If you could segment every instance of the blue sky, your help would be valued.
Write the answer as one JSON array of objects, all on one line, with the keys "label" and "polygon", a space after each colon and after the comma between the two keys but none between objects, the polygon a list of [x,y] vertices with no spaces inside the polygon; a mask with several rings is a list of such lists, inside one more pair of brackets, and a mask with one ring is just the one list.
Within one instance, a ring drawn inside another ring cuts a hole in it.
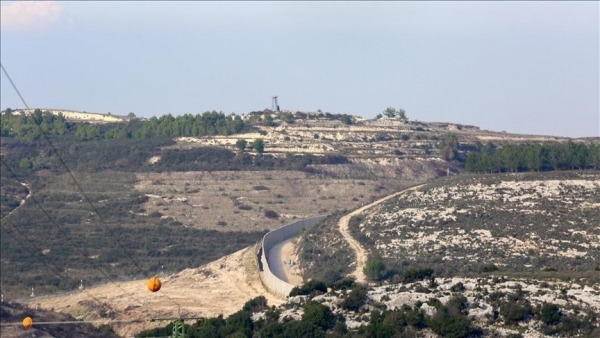
[{"label": "blue sky", "polygon": [[[579,137],[600,135],[600,6],[598,2],[217,2],[56,2],[28,3],[2,1],[1,60],[30,106],[149,116],[166,114],[201,113],[207,110],[242,113],[270,107],[271,96],[278,95],[281,109],[308,111],[318,110],[373,117],[389,106],[405,109],[409,118],[422,121],[442,121],[477,125],[486,129],[522,133]],[[1,79],[1,109],[23,107],[3,73]]]}]

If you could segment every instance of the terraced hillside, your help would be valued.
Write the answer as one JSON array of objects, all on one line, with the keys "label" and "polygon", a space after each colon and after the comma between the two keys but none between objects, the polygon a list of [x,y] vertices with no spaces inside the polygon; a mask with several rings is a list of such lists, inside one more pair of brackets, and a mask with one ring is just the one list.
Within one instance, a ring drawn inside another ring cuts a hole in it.
[{"label": "terraced hillside", "polygon": [[[409,265],[427,266],[446,276],[464,273],[488,272],[498,270],[503,273],[536,273],[542,271],[570,274],[598,269],[600,255],[600,172],[557,172],[453,177],[432,183],[384,203],[351,222],[350,227],[355,237],[367,248],[371,255],[380,256],[392,266],[400,269]],[[598,271],[593,274],[597,280]]]}]

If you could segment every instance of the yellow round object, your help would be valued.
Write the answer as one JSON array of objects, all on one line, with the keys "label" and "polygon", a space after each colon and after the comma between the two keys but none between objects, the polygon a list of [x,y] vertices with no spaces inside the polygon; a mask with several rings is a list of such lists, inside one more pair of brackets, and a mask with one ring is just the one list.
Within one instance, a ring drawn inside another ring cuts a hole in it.
[{"label": "yellow round object", "polygon": [[23,319],[22,324],[25,329],[28,329],[32,327],[33,323],[33,321],[31,317],[27,317]]},{"label": "yellow round object", "polygon": [[152,292],[156,292],[160,290],[161,286],[161,282],[158,277],[153,277],[148,280],[147,285],[148,289]]}]

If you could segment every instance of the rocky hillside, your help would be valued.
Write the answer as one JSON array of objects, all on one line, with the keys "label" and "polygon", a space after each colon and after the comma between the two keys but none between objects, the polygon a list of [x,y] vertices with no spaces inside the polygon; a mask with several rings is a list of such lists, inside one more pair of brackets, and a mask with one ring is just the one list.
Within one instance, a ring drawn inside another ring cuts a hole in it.
[{"label": "rocky hillside", "polygon": [[[221,317],[204,319],[191,326],[189,332],[196,337],[228,337],[233,331],[244,337],[453,337],[525,337],[534,338],[551,336],[574,337],[596,337],[600,332],[597,321],[600,305],[600,287],[586,283],[548,282],[531,279],[513,279],[500,276],[490,276],[479,278],[437,278],[433,276],[416,278],[416,274],[405,274],[403,283],[365,286],[348,279],[327,285],[317,282],[308,283],[292,291],[295,295],[289,298],[283,305],[270,307],[264,296],[247,301],[241,310],[226,318]],[[144,331],[140,337],[152,337],[167,333],[168,328]]]},{"label": "rocky hillside", "polygon": [[[421,330],[412,331],[409,335],[422,337],[437,333],[441,336],[462,337],[457,331],[443,333],[432,323],[444,305],[450,307],[458,301],[462,303],[458,306],[470,323],[470,334],[474,336],[510,336],[541,337],[548,334],[557,333],[569,336],[588,336],[593,332],[600,332],[594,322],[600,312],[600,290],[599,285],[558,282],[549,282],[527,279],[513,279],[500,276],[490,276],[482,278],[434,278],[429,280],[369,287],[364,297],[351,297],[351,290],[332,290],[326,294],[291,297],[283,307],[282,316],[283,320],[295,319],[300,321],[303,311],[297,307],[312,299],[331,308],[334,315],[343,316],[347,329],[359,333],[373,323],[373,312],[399,311],[413,309],[424,314]],[[549,304],[556,305],[556,322],[552,322],[542,315],[541,309]],[[420,325],[409,325],[415,329]],[[568,320],[570,327],[565,327]]]},{"label": "rocky hillside", "polygon": [[[517,144],[531,142],[564,142],[570,138],[550,136],[514,134],[485,130],[475,126],[452,123],[432,122],[422,122],[414,120],[379,117],[371,120],[355,116],[315,112],[311,113],[297,112],[272,113],[268,111],[252,112],[243,117],[245,123],[253,125],[258,133],[200,138],[180,138],[179,142],[206,145],[228,145],[233,147],[238,138],[262,138],[265,142],[265,153],[311,153],[315,154],[340,153],[360,163],[379,163],[385,159],[412,158],[439,158],[437,146],[447,133],[452,133],[457,136],[459,143],[459,152],[463,153],[473,148],[479,143],[493,142],[496,146],[508,143]],[[598,138],[575,141],[600,142]],[[372,161],[364,161],[367,159],[379,159]],[[342,118],[348,116],[348,120]]]},{"label": "rocky hillside", "polygon": [[461,176],[437,181],[379,206],[364,217],[355,220],[351,226],[356,237],[368,248],[372,255],[381,257],[398,267],[415,264],[426,265],[445,275],[491,271],[532,273],[542,271],[558,271],[566,273],[592,271],[599,266],[600,229],[600,174],[596,172],[582,173],[557,172],[479,176]]}]

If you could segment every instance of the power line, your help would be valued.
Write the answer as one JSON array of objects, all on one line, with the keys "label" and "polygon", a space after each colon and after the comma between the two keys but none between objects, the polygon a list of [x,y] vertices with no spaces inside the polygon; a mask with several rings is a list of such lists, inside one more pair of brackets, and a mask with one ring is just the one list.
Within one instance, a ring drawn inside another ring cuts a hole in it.
[{"label": "power line", "polygon": [[[110,235],[120,247],[128,258],[132,261],[134,266],[144,275],[144,270],[133,257],[129,254],[127,250],[105,221],[98,211],[98,210],[81,187],[81,186],[74,176],[72,172],[68,167],[59,152],[43,129],[40,127],[41,121],[39,121],[36,125],[46,141],[52,149],[62,165],[63,165],[83,197],[95,213]],[[0,63],[1,68],[24,105],[28,110],[30,109],[23,97],[6,70],[4,66]],[[180,308],[180,304],[170,297],[166,295],[164,296]],[[31,116],[38,122],[34,114]]]},{"label": "power line", "polygon": [[[128,252],[111,229],[108,226],[101,215],[99,214],[97,209],[85,193],[71,171],[68,167],[60,154],[58,150],[51,141],[39,124],[41,121],[36,120],[36,124],[44,137],[46,141],[52,149],[55,154],[58,158],[60,163],[63,165],[78,189],[82,196],[91,207],[110,234],[128,257],[131,259],[134,264],[143,274],[144,271],[139,265],[128,253]],[[15,90],[23,103],[28,110],[30,109],[7,72],[3,65],[0,65],[4,73]],[[36,119],[35,114],[32,118]]]},{"label": "power line", "polygon": [[[34,203],[39,210],[47,217],[50,222],[63,236],[69,243],[73,247],[78,251],[81,256],[86,257],[84,250],[70,239],[66,233],[41,205],[34,196],[31,192],[30,198]],[[109,282],[113,284],[120,289],[126,294],[128,293],[111,279],[110,276],[97,266],[94,262],[90,260],[91,263],[94,269],[102,274]],[[13,170],[7,164],[4,160],[0,158],[1,163],[6,167],[13,177],[21,184],[22,183],[17,176]],[[2,219],[4,220],[7,219],[9,215],[8,215]]]},{"label": "power line", "polygon": [[[33,322],[34,326],[41,325],[53,325],[76,324],[92,324],[97,323],[101,324],[116,323],[136,323],[145,322],[148,320],[95,320],[87,321],[83,320],[81,321],[65,321],[43,322]],[[22,326],[22,322],[14,322],[12,323],[0,323],[0,326]]]},{"label": "power line", "polygon": [[[63,279],[67,279],[73,282],[77,283],[77,281],[67,275],[64,275],[60,272],[61,268],[59,267],[48,258],[45,256],[41,256],[49,263],[42,263],[53,273],[58,277]],[[26,239],[29,245],[33,246],[36,251],[41,252],[41,249],[35,245],[33,241],[24,233],[9,219],[5,219],[19,234],[21,237]],[[18,237],[13,235],[12,232],[8,231],[6,233],[23,248],[33,257],[37,257],[35,253],[31,251],[29,247],[21,242]],[[106,302],[103,302],[96,297],[87,290],[83,289],[88,295],[100,304],[104,304]],[[144,305],[138,301],[139,305]],[[49,265],[53,265],[51,269]],[[125,291],[126,295],[128,293]]]}]

